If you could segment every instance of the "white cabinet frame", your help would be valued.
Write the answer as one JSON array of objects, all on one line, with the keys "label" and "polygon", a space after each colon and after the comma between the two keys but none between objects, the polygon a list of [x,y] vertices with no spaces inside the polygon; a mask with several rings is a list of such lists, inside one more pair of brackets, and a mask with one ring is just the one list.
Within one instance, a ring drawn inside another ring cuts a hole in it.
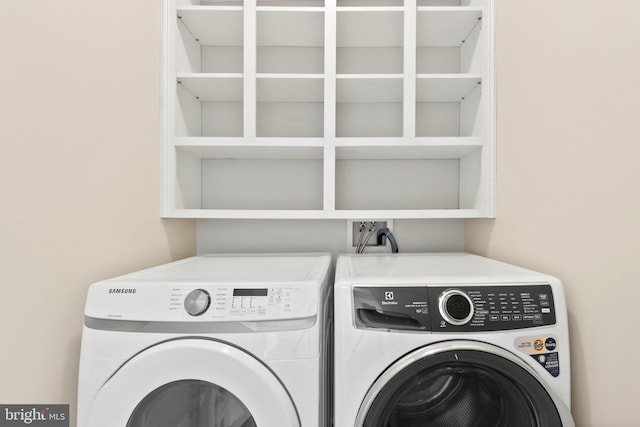
[{"label": "white cabinet frame", "polygon": [[315,219],[399,218],[474,218],[495,216],[495,138],[494,0],[163,0],[163,19],[161,91],[162,151],[162,216],[182,218],[294,218]]}]

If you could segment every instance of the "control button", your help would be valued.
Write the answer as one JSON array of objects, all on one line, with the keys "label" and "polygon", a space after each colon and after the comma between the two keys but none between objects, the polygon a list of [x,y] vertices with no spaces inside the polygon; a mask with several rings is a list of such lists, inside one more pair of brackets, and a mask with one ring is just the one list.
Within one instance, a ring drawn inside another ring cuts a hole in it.
[{"label": "control button", "polygon": [[510,321],[511,319],[511,315],[507,314],[503,314],[502,316],[501,314],[501,320],[504,321]]},{"label": "control button", "polygon": [[196,289],[188,294],[185,299],[184,304],[185,309],[187,313],[193,316],[198,316],[204,313],[209,307],[211,299],[209,294],[206,290],[200,289]]},{"label": "control button", "polygon": [[535,314],[534,317],[535,320],[542,320],[542,314]]},{"label": "control button", "polygon": [[539,294],[539,297],[540,301],[547,301],[548,299],[548,295],[546,294]]},{"label": "control button", "polygon": [[524,320],[535,320],[534,315],[529,314],[525,314],[523,317]]},{"label": "control button", "polygon": [[490,321],[499,321],[500,319],[499,315],[490,315],[489,318]]},{"label": "control button", "polygon": [[551,309],[549,308],[543,308],[541,309],[542,313],[546,313],[547,314],[551,312]]},{"label": "control button", "polygon": [[521,321],[522,319],[522,315],[518,314],[514,314],[512,318],[513,318],[514,321]]},{"label": "control button", "polygon": [[548,307],[550,306],[550,302],[548,301],[542,300],[544,301],[540,301],[540,306],[543,307]]},{"label": "control button", "polygon": [[439,311],[442,317],[449,323],[455,325],[463,325],[470,321],[474,313],[474,307],[471,300],[467,294],[457,289],[452,289],[444,292],[440,295],[439,302]]}]

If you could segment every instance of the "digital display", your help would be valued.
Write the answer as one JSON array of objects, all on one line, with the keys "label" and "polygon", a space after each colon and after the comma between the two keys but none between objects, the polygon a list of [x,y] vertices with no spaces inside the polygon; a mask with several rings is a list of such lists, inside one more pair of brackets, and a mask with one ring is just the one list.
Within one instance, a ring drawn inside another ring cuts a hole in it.
[{"label": "digital display", "polygon": [[233,296],[236,297],[236,296],[243,297],[252,297],[267,296],[268,294],[268,289],[264,288],[248,288],[244,289],[234,289],[233,292]]},{"label": "digital display", "polygon": [[466,318],[470,314],[471,307],[467,299],[460,295],[453,295],[447,299],[446,306],[447,312],[455,319],[461,320]]}]

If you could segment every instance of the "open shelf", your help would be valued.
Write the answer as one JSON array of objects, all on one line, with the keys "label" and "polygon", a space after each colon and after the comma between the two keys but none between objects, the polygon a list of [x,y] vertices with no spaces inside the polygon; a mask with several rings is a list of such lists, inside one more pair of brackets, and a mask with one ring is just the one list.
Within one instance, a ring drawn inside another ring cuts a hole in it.
[{"label": "open shelf", "polygon": [[241,74],[225,74],[203,73],[181,73],[177,75],[178,84],[182,85],[195,97],[203,101],[232,102],[241,102],[243,98],[243,83]]},{"label": "open shelf", "polygon": [[258,7],[257,12],[257,42],[258,46],[324,46],[324,8],[314,8],[288,7],[284,8],[264,7]]},{"label": "open shelf", "polygon": [[176,72],[231,73],[243,73],[243,12],[241,7],[190,6],[177,9],[178,20],[177,25],[175,53]]},{"label": "open shelf", "polygon": [[482,24],[482,9],[466,7],[420,7],[418,11],[416,61],[417,74],[434,73],[438,74],[447,73],[480,73],[484,67],[484,62],[481,54],[482,46],[480,39]]},{"label": "open shelf", "polygon": [[204,137],[194,138],[188,137],[176,138],[175,146],[178,153],[197,159],[278,159],[322,160],[322,141],[315,138],[298,138],[294,140],[277,138],[226,138]]},{"label": "open shelf", "polygon": [[[469,76],[460,76],[460,78],[445,77],[441,78],[419,78],[417,83],[418,91],[416,99],[416,137],[467,137],[480,135],[482,130],[481,115],[482,87],[477,77]],[[451,85],[445,92],[441,90]]]},{"label": "open shelf", "polygon": [[455,75],[445,74],[439,75],[433,74],[417,75],[417,102],[459,102],[464,99],[481,84],[482,78],[480,75]]},{"label": "open shelf", "polygon": [[202,45],[214,46],[241,46],[243,43],[243,8],[240,6],[184,6],[177,9],[178,20],[182,22],[195,39]]},{"label": "open shelf", "polygon": [[338,8],[337,17],[337,47],[396,47],[403,46],[404,34],[403,30],[404,26],[403,19],[404,13],[402,7],[385,7],[373,8],[351,7]]},{"label": "open shelf", "polygon": [[380,138],[373,141],[368,141],[361,138],[341,138],[336,141],[336,159],[343,160],[409,160],[414,159],[439,160],[460,159],[472,153],[480,151],[482,147],[482,139],[470,137],[466,138]]},{"label": "open shelf", "polygon": [[493,66],[493,0],[335,0],[167,0],[163,82],[163,129],[164,177],[163,216],[199,218],[470,218],[494,215],[495,155],[495,107]]},{"label": "open shelf", "polygon": [[337,8],[350,7],[366,8],[377,7],[402,7],[404,4],[404,0],[337,0]]},{"label": "open shelf", "polygon": [[437,6],[462,6],[464,7],[472,5],[474,2],[477,4],[477,0],[417,0],[417,6],[419,7],[424,6],[428,6],[432,7]]},{"label": "open shelf", "polygon": [[380,210],[281,210],[229,209],[172,209],[170,217],[176,218],[219,219],[320,219],[324,220],[331,219],[347,219],[378,218],[413,219],[454,219],[477,218],[485,216],[482,209],[440,209]]},{"label": "open shelf", "polygon": [[482,13],[482,8],[470,7],[419,7],[417,17],[417,46],[437,46],[441,47],[450,46],[450,47],[462,45],[477,25],[481,25]]},{"label": "open shelf", "polygon": [[242,75],[235,74],[179,73],[177,79],[176,136],[242,136],[243,112],[243,84]]},{"label": "open shelf", "polygon": [[[243,6],[244,2],[243,0],[199,0],[200,5],[219,6]],[[191,4],[194,2],[198,2],[198,0],[179,0],[177,1],[188,3],[186,4]]]},{"label": "open shelf", "polygon": [[263,7],[294,7],[299,8],[320,7],[324,7],[324,0],[257,0],[257,4],[258,8]]},{"label": "open shelf", "polygon": [[323,137],[324,91],[324,84],[323,75],[259,75],[257,81],[257,137]]},{"label": "open shelf", "polygon": [[401,75],[340,75],[336,83],[336,137],[385,137],[402,136],[403,102],[403,80]]},{"label": "open shelf", "polygon": [[258,144],[229,140],[225,142],[220,141],[215,145],[176,145],[176,174],[177,178],[175,191],[176,205],[179,209],[258,210],[277,210],[281,209],[296,210],[322,209],[322,148],[308,143],[304,147],[284,146],[274,141]]},{"label": "open shelf", "polygon": [[459,139],[464,145],[447,144],[438,147],[437,141],[422,140],[420,145],[402,142],[387,141],[389,145],[365,146],[341,146],[336,148],[336,210],[421,210],[476,209],[477,191],[468,186],[469,177],[475,176],[480,167],[482,148],[477,139]]},{"label": "open shelf", "polygon": [[257,50],[257,69],[259,73],[271,73],[288,74],[292,73],[309,74],[324,74],[324,48],[321,46],[259,46]]}]

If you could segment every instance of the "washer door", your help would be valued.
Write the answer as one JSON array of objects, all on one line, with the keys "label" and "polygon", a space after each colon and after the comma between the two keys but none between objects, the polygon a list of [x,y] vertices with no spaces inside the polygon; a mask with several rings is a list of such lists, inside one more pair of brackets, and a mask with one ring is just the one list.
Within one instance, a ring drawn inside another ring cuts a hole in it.
[{"label": "washer door", "polygon": [[143,351],[126,362],[104,385],[99,391],[90,410],[86,427],[300,427],[299,417],[288,392],[272,371],[251,355],[226,343],[203,339],[179,339],[158,344]]},{"label": "washer door", "polygon": [[507,351],[489,344],[467,341],[451,341],[424,347],[398,360],[379,377],[370,389],[364,400],[357,417],[356,426],[377,427],[410,427],[417,426],[452,427],[565,427],[574,425],[568,410],[543,384],[536,373],[521,360]]}]

